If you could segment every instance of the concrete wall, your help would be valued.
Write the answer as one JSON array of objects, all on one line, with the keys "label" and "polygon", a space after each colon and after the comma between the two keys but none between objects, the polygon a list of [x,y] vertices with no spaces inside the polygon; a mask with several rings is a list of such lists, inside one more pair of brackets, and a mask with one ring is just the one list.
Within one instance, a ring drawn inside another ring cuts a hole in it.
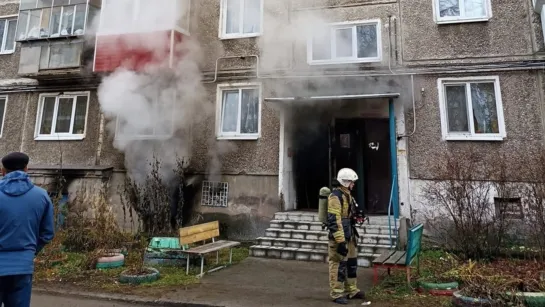
[{"label": "concrete wall", "polygon": [[[541,85],[539,76],[537,71],[515,71],[485,74],[457,75],[457,77],[497,75],[499,76],[507,136],[504,141],[487,142],[483,141],[442,141],[437,82],[438,75],[423,76],[416,79],[417,88],[424,88],[424,94],[419,93],[416,117],[417,121],[417,128],[415,133],[409,140],[409,159],[411,179],[437,179],[433,172],[431,163],[441,163],[439,158],[448,152],[455,153],[462,159],[468,152],[472,151],[479,156],[483,164],[490,165],[498,162],[498,156],[504,156],[507,161],[530,161],[541,154],[543,143],[543,136],[540,89]],[[507,173],[512,180],[525,180],[521,176],[516,163],[507,163]],[[409,126],[408,131],[412,130],[412,112],[407,112]],[[436,159],[430,160],[431,156]]]}]

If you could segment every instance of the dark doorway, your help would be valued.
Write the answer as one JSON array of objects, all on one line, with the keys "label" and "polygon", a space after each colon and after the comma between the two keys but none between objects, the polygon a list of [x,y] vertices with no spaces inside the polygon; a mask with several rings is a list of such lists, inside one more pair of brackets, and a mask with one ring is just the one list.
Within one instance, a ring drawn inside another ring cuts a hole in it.
[{"label": "dark doorway", "polygon": [[294,159],[294,174],[297,204],[297,210],[318,210],[319,192],[320,188],[329,185],[329,143],[328,130],[329,128],[327,124],[313,126],[310,130],[308,127],[301,127],[295,131],[293,149],[295,154]]},{"label": "dark doorway", "polygon": [[357,202],[364,207],[367,214],[382,215],[387,213],[389,203],[391,183],[389,131],[389,119],[336,119],[330,130],[330,134],[332,142],[332,156],[331,160],[332,176],[336,176],[337,170],[347,167],[355,170],[360,178],[357,182],[353,192]]}]

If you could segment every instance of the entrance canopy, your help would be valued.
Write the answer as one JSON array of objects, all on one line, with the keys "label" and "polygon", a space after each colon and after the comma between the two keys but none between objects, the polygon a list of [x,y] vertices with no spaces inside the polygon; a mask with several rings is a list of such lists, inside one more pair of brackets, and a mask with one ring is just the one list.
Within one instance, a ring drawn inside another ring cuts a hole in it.
[{"label": "entrance canopy", "polygon": [[265,98],[264,100],[268,102],[278,102],[311,101],[316,101],[325,100],[329,101],[334,100],[350,100],[373,99],[379,99],[386,98],[390,99],[397,98],[401,95],[398,93],[383,93],[379,94],[366,94],[344,95],[330,95],[318,96],[296,97],[297,96],[289,97],[283,97]]}]

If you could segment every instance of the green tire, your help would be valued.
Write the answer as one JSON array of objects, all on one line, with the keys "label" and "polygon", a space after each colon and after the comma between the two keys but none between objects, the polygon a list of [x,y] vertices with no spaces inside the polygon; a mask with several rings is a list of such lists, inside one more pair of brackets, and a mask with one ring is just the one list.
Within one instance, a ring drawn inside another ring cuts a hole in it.
[{"label": "green tire", "polygon": [[433,283],[429,282],[419,281],[419,284],[421,288],[428,290],[449,290],[456,289],[459,287],[459,283],[457,282],[443,283]]},{"label": "green tire", "polygon": [[545,307],[545,292],[538,292],[534,293],[523,293],[522,295],[526,304],[526,306],[531,307]]},{"label": "green tire", "polygon": [[130,284],[137,285],[145,283],[151,283],[159,279],[160,275],[159,271],[157,269],[151,268],[146,268],[151,271],[153,271],[151,273],[144,275],[130,275],[126,273],[126,271],[122,272],[119,278],[119,282],[125,284]]},{"label": "green tire", "polygon": [[97,269],[110,269],[122,267],[124,264],[124,260],[119,260],[121,261],[109,262],[101,263],[97,263],[96,268]]}]

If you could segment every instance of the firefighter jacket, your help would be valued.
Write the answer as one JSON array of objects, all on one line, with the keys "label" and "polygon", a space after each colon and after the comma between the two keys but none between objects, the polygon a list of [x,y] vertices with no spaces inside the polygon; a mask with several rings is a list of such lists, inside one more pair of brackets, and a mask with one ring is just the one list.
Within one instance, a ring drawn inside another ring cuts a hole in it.
[{"label": "firefighter jacket", "polygon": [[349,241],[352,236],[351,214],[351,210],[353,199],[348,189],[344,187],[338,187],[333,190],[328,199],[328,204],[327,225],[329,232],[329,239],[339,243],[345,242]]}]

